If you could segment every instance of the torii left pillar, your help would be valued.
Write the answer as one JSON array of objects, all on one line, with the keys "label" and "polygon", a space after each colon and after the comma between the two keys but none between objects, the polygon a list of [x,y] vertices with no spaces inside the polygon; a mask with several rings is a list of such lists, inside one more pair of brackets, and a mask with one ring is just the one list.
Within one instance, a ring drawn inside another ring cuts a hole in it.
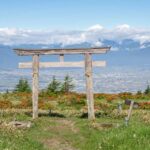
[{"label": "torii left pillar", "polygon": [[32,104],[33,110],[33,114],[32,112],[33,116],[33,119],[36,119],[38,116],[38,100],[39,86],[39,55],[33,55],[33,59],[32,66],[33,72],[32,79],[33,77],[32,82],[32,102],[33,106]]},{"label": "torii left pillar", "polygon": [[95,119],[94,106],[94,101],[93,90],[93,86],[92,71],[92,60],[91,55],[90,53],[86,53],[85,56],[85,69],[86,85],[86,92],[87,100],[88,112],[88,116],[89,120],[93,120]]}]

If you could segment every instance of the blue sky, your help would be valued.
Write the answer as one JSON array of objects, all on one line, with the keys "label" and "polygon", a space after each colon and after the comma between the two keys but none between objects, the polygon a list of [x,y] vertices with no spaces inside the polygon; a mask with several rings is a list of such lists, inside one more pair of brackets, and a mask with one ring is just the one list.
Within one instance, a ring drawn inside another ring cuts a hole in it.
[{"label": "blue sky", "polygon": [[149,28],[150,24],[150,0],[0,0],[0,28],[6,28],[4,27],[12,28],[35,29],[49,29],[53,30],[54,29],[77,30],[81,30],[89,27],[96,24],[99,24],[107,28],[111,28],[118,25],[123,24],[128,24],[135,27]]},{"label": "blue sky", "polygon": [[149,46],[148,41],[150,44],[150,0],[0,0],[0,44],[8,45],[25,44],[61,44],[64,46],[74,44],[80,44],[86,42],[90,43],[94,46],[102,46],[105,39],[110,40],[116,41],[120,43],[125,39],[130,39],[140,43],[140,48],[145,48],[145,44]]}]

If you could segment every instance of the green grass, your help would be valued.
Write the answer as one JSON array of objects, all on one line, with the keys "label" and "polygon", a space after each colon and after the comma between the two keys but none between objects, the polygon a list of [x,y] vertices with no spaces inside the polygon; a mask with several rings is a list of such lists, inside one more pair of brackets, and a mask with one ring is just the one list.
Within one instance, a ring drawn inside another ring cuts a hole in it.
[{"label": "green grass", "polygon": [[[132,149],[140,150],[150,150],[150,146],[149,142],[150,136],[150,113],[149,108],[145,109],[133,109],[132,117],[127,128],[124,124],[124,119],[127,114],[127,109],[130,107],[123,104],[123,109],[122,114],[118,116],[117,112],[117,108],[118,102],[124,103],[124,98],[121,99],[119,95],[107,95],[99,94],[95,100],[95,107],[96,113],[98,118],[93,122],[88,121],[87,118],[81,118],[81,116],[86,116],[87,109],[86,100],[85,96],[75,93],[73,93],[49,97],[49,95],[39,96],[39,105],[43,103],[45,107],[40,110],[41,116],[37,119],[33,121],[30,115],[29,115],[32,110],[31,103],[31,95],[26,93],[10,93],[6,94],[0,94],[0,108],[4,109],[3,111],[0,109],[0,150],[102,150],[134,150]],[[21,121],[32,121],[32,127],[28,129],[16,129],[4,126],[4,123],[8,123],[14,119]],[[138,100],[136,95],[132,95],[132,98],[136,101],[149,101],[150,95],[144,95],[143,94],[144,98],[140,97]],[[99,125],[102,123],[112,123],[120,127],[104,128]],[[5,103],[6,100],[12,103],[12,108],[8,104],[10,103]],[[17,109],[23,101],[24,102],[21,109]],[[52,110],[52,114],[48,114],[48,109]],[[131,96],[130,94],[122,96]],[[29,103],[29,108],[28,105],[28,101]]]},{"label": "green grass", "polygon": [[[132,149],[141,150],[150,150],[149,138],[150,140],[150,123],[145,123],[142,118],[145,113],[149,113],[150,112],[137,112],[133,115],[131,119],[128,127],[124,126],[124,121],[123,117],[118,118],[107,116],[102,116],[99,118],[97,118],[95,122],[89,122],[86,118],[82,119],[78,117],[70,117],[66,116],[65,118],[44,116],[39,117],[38,119],[33,121],[31,117],[26,115],[23,113],[16,113],[14,117],[18,120],[30,120],[33,124],[31,128],[27,129],[16,129],[0,126],[0,150],[60,150],[102,150],[134,150]],[[121,125],[116,128],[103,128],[99,127],[99,123],[113,123]],[[0,120],[8,122],[14,119],[13,113],[11,113],[1,115]]]}]

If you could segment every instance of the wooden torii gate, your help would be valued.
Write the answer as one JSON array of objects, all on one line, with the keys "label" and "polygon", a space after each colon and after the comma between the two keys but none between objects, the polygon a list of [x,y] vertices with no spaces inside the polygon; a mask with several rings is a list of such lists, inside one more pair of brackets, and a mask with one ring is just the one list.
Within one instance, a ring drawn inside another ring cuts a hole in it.
[{"label": "wooden torii gate", "polygon": [[[86,87],[87,102],[88,108],[88,118],[91,120],[95,119],[94,106],[93,88],[92,71],[92,66],[97,67],[103,67],[107,64],[106,63],[105,61],[92,61],[92,54],[101,54],[105,53],[110,50],[110,47],[100,47],[98,48],[81,48],[61,49],[19,49],[21,48],[14,49],[17,54],[21,56],[31,56],[33,57],[33,61],[31,62],[27,62],[19,63],[19,68],[32,68],[33,72],[32,81],[32,97],[33,115],[33,119],[37,118],[38,116],[38,102],[39,84],[39,68],[58,67],[85,67]],[[84,61],[72,62],[64,62],[64,54],[83,54],[85,55],[85,59]],[[39,56],[41,55],[59,55],[60,57],[60,62],[39,62]]]}]

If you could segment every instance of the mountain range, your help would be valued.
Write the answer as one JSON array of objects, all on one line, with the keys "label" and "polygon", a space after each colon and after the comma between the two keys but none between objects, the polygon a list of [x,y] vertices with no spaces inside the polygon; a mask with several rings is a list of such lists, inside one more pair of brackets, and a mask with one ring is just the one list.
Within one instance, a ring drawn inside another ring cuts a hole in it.
[{"label": "mountain range", "polygon": [[[139,66],[150,65],[150,57],[149,59],[150,53],[150,44],[149,42],[141,44],[138,42],[130,39],[126,39],[120,42],[119,42],[111,40],[103,40],[103,46],[111,46],[111,51],[106,54],[99,55],[95,55],[94,54],[93,59],[98,60],[106,60],[109,67],[110,66]],[[18,63],[18,62],[31,60],[31,57],[23,57],[17,56],[13,50],[15,48],[62,48],[62,44],[61,43],[59,44],[52,44],[48,45],[42,44],[31,44],[11,45],[5,45],[1,44],[0,47],[0,68],[4,69],[8,68],[16,68]],[[70,45],[65,46],[65,48],[69,48],[88,47],[92,47],[91,43],[86,42],[78,44]],[[72,56],[66,56],[66,61],[72,60],[75,61],[83,59],[81,55],[80,58],[77,54]],[[57,57],[55,56],[46,56],[41,58],[44,61],[57,61]]]}]

